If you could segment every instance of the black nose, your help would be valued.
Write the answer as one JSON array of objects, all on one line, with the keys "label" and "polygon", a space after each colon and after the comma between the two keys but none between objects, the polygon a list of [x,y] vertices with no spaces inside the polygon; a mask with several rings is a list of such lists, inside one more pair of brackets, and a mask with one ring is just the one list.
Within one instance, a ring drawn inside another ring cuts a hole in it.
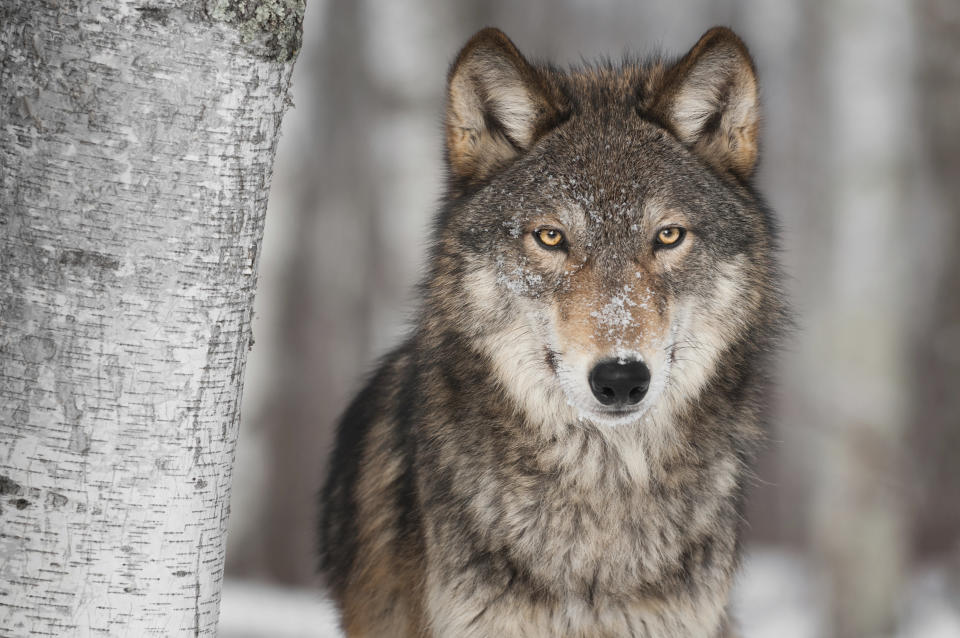
[{"label": "black nose", "polygon": [[632,405],[639,403],[646,393],[650,382],[650,373],[648,368],[643,362],[634,360],[622,362],[615,359],[610,359],[597,364],[589,374],[589,382],[592,392],[599,402],[605,405],[615,406]]}]

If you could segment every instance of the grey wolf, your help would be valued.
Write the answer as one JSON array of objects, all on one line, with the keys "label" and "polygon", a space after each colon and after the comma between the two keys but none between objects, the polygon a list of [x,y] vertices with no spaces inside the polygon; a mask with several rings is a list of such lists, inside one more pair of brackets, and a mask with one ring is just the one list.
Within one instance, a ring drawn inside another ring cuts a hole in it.
[{"label": "grey wolf", "polygon": [[769,358],[784,322],[774,219],[751,183],[758,155],[759,92],[753,62],[743,42],[728,28],[713,28],[681,58],[607,63],[566,70],[528,62],[502,31],[482,29],[461,50],[448,75],[445,132],[448,189],[436,220],[419,311],[407,340],[386,357],[342,417],[321,502],[321,563],[348,636],[487,637],[718,637],[729,632],[728,595],[736,569],[745,485],[759,440]]}]

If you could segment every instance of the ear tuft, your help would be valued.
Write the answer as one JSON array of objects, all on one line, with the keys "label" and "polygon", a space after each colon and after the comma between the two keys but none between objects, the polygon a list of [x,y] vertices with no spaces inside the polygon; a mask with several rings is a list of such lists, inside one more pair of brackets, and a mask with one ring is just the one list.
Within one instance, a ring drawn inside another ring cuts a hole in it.
[{"label": "ear tuft", "polygon": [[474,35],[461,50],[450,71],[448,79],[446,127],[447,157],[453,177],[469,183],[483,180],[532,145],[540,135],[561,118],[561,101],[550,90],[538,71],[528,63],[505,34],[496,28],[486,28]]},{"label": "ear tuft", "polygon": [[650,111],[668,125],[682,142],[719,169],[729,171],[741,178],[749,178],[755,167],[758,153],[759,93],[753,62],[745,45],[733,31],[724,27],[714,27],[705,33],[691,50],[667,72]]}]

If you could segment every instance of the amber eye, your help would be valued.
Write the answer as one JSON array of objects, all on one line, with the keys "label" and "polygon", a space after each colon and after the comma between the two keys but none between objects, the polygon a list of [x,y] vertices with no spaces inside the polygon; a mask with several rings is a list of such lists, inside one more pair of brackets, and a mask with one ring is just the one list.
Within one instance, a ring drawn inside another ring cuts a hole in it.
[{"label": "amber eye", "polygon": [[565,238],[562,232],[553,228],[542,228],[533,232],[535,238],[540,245],[549,249],[556,249],[562,247]]},{"label": "amber eye", "polygon": [[672,247],[680,243],[684,237],[686,231],[682,227],[676,226],[670,226],[660,230],[657,235],[657,244],[661,246]]}]

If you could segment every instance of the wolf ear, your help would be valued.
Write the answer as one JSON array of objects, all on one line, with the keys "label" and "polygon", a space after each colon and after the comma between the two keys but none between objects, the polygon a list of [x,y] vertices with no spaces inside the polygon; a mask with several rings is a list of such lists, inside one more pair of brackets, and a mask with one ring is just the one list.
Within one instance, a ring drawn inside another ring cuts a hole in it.
[{"label": "wolf ear", "polygon": [[663,83],[654,100],[651,111],[670,127],[681,141],[717,168],[728,170],[741,178],[748,178],[755,168],[758,152],[759,96],[754,64],[744,43],[733,31],[724,27],[714,27],[705,33],[691,50],[666,73]]},{"label": "wolf ear", "polygon": [[554,95],[538,71],[528,63],[505,34],[496,28],[486,28],[474,35],[462,49],[449,72],[445,128],[447,158],[454,178],[467,182],[481,181],[532,145],[538,137],[559,120],[562,109],[559,96]]}]

